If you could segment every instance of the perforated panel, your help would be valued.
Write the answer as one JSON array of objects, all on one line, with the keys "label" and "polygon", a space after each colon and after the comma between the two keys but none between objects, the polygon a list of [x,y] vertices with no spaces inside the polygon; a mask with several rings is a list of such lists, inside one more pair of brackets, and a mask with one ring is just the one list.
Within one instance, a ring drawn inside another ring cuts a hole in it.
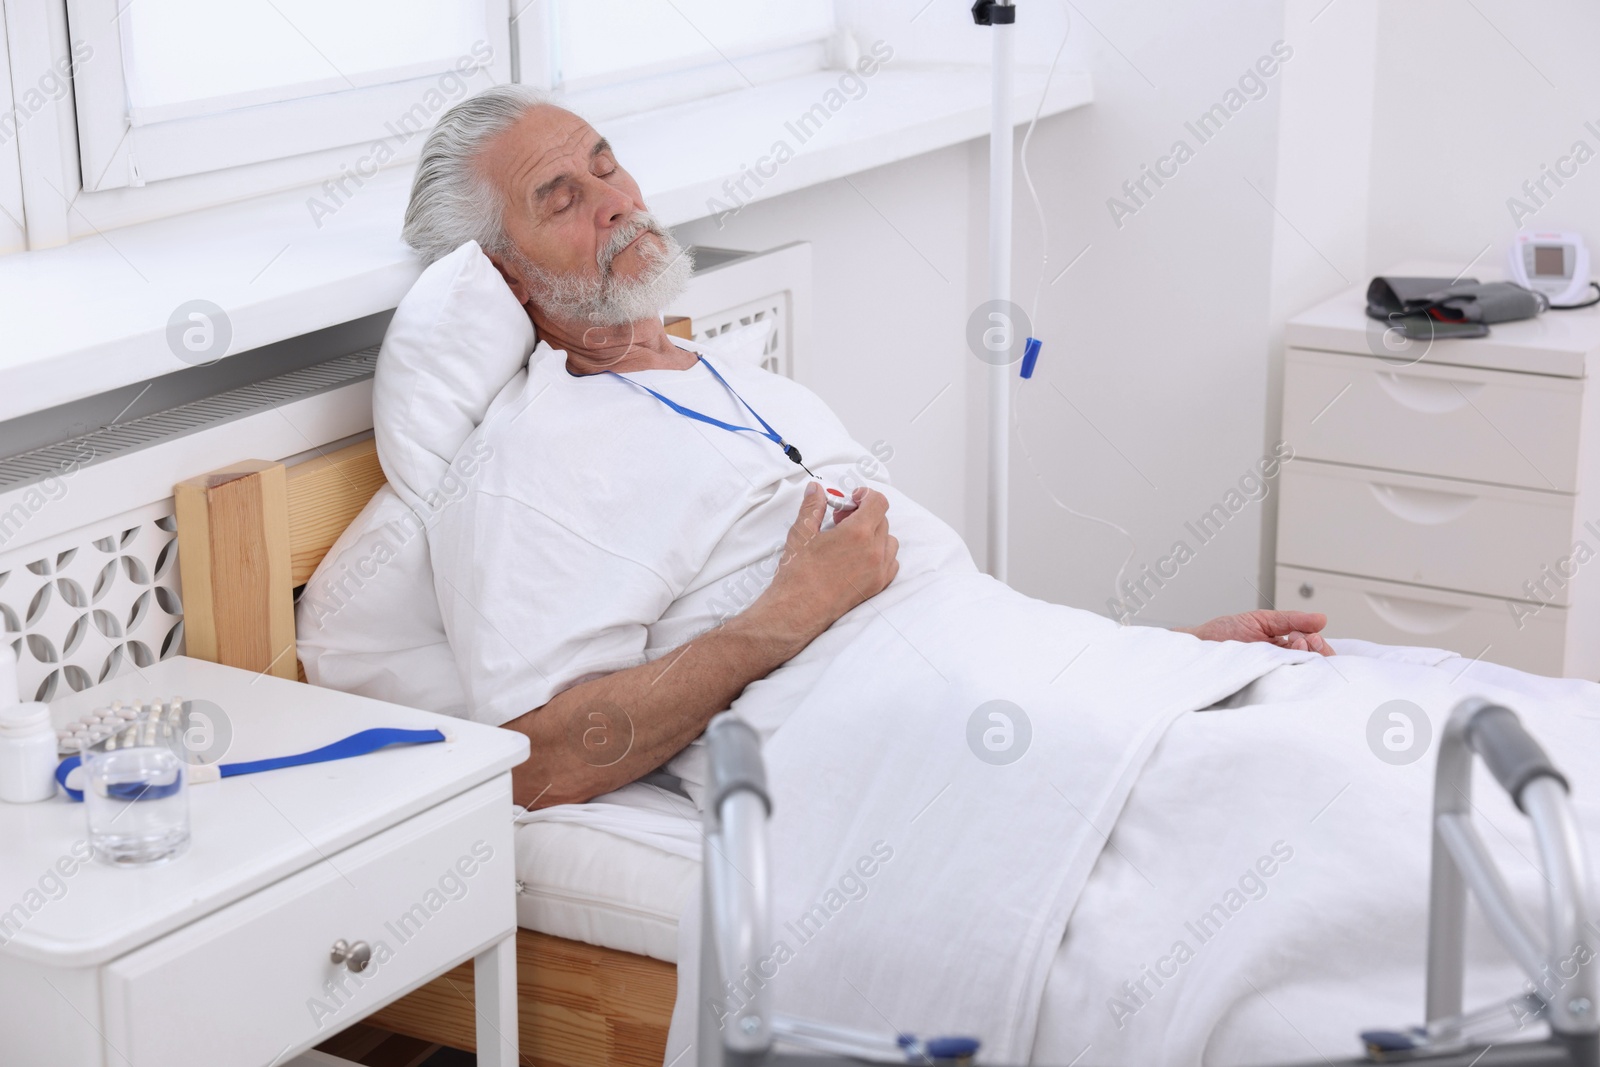
[{"label": "perforated panel", "polygon": [[0,554],[0,623],[19,660],[19,688],[24,699],[49,700],[70,691],[81,691],[124,673],[183,652],[182,605],[178,579],[176,522],[170,499],[116,516],[90,527]]},{"label": "perforated panel", "polygon": [[695,339],[705,341],[743,325],[768,319],[776,320],[776,324],[761,359],[761,366],[771,372],[793,378],[793,372],[787,316],[788,293],[780,292],[706,316],[694,318]]}]

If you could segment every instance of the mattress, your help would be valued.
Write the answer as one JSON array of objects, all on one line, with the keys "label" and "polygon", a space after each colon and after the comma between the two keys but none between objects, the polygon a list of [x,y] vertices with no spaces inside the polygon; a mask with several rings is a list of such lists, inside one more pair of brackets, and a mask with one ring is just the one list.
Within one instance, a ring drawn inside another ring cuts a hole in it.
[{"label": "mattress", "polygon": [[678,813],[651,787],[635,785],[600,802],[525,813],[515,831],[518,925],[527,929],[670,962],[677,960],[679,917],[700,877],[698,820],[687,800],[678,801],[686,810]]}]

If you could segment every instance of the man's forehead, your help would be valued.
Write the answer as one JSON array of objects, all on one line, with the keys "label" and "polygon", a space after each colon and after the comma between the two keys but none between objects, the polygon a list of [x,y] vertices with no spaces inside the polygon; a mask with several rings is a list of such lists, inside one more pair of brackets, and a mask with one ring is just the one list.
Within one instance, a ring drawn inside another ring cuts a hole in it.
[{"label": "man's forehead", "polygon": [[586,154],[601,137],[587,121],[572,113],[556,107],[547,107],[550,117],[544,124],[543,134],[540,138],[549,153],[556,155]]},{"label": "man's forehead", "polygon": [[588,157],[601,140],[600,135],[582,118],[561,108],[547,105],[532,110],[512,131],[516,154],[522,156],[523,164],[517,168],[529,176],[544,175],[569,168],[573,161]]}]

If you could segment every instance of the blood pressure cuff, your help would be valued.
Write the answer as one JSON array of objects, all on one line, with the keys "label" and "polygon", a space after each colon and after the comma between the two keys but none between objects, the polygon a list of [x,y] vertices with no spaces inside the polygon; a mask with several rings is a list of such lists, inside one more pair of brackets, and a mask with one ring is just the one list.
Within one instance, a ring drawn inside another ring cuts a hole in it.
[{"label": "blood pressure cuff", "polygon": [[1372,279],[1367,292],[1367,313],[1370,318],[1392,323],[1400,316],[1426,316],[1438,321],[1491,324],[1535,317],[1548,309],[1548,301],[1543,295],[1509,282],[1482,283],[1474,279],[1453,279],[1380,276]]}]

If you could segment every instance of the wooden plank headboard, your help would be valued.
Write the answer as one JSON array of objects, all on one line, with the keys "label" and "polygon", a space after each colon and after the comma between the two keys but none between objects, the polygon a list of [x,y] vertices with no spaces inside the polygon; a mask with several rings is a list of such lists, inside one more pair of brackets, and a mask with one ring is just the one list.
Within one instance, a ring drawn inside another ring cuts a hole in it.
[{"label": "wooden plank headboard", "polygon": [[337,538],[385,482],[373,441],[369,439],[292,467],[268,461],[246,461],[177,484],[174,489],[187,652],[191,656],[291,679],[300,677],[295,655],[294,590],[308,579]]},{"label": "wooden plank headboard", "polygon": [[[187,655],[284,678],[303,680],[295,650],[294,590],[305,583],[339,536],[385,482],[374,441],[370,439],[291,467],[272,461],[247,460],[176,484],[174,492]],[[693,323],[684,316],[666,319],[667,333],[691,339]]]}]

